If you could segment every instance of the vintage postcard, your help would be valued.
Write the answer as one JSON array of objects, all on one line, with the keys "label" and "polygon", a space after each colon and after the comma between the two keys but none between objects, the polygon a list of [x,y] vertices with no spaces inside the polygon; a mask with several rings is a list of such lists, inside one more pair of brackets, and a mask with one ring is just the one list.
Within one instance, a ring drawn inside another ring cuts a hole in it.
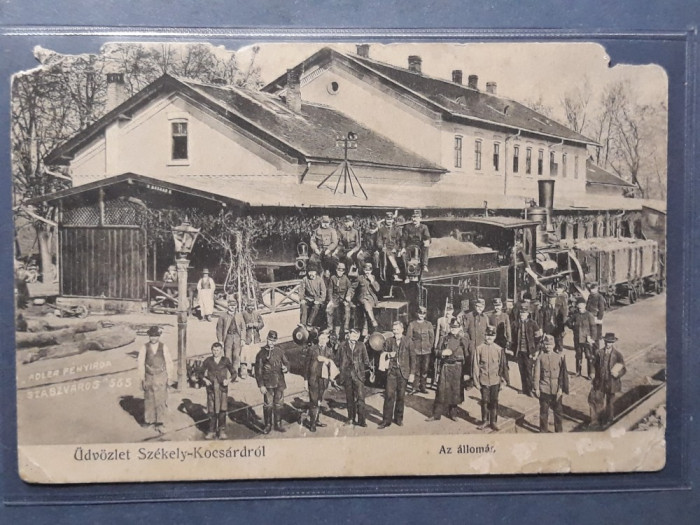
[{"label": "vintage postcard", "polygon": [[658,64],[610,67],[605,48],[595,43],[264,43],[235,50],[210,43],[112,43],[77,56],[34,47],[37,66],[12,77],[12,173],[14,184],[18,460],[21,478],[34,484],[133,481],[656,471],[666,464],[666,309],[667,75]]}]

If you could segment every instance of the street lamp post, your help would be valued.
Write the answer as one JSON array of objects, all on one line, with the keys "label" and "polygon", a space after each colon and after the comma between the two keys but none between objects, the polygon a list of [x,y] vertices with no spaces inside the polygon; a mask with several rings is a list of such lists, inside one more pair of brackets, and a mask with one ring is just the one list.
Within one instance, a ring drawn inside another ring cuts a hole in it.
[{"label": "street lamp post", "polygon": [[188,273],[189,261],[188,256],[191,252],[200,230],[192,227],[186,217],[181,225],[172,228],[172,232],[175,246],[178,284],[178,304],[177,315],[178,337],[178,358],[177,389],[182,390],[184,386],[186,377],[187,319],[189,307],[188,300]]}]

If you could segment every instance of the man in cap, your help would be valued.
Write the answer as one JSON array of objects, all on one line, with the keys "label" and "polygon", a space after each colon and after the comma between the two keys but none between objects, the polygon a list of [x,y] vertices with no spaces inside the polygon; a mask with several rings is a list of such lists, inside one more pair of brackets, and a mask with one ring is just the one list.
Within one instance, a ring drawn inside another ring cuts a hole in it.
[{"label": "man in cap", "polygon": [[313,253],[313,258],[320,263],[324,271],[329,272],[333,262],[332,254],[338,245],[338,233],[331,225],[331,218],[327,215],[323,215],[320,220],[320,226],[313,231],[310,238],[310,246]]},{"label": "man in cap", "polygon": [[597,330],[596,320],[592,313],[586,310],[586,301],[583,297],[579,297],[576,302],[577,309],[569,318],[566,323],[573,331],[576,362],[576,375],[581,377],[582,371],[582,360],[585,355],[587,365],[587,372],[586,377],[590,379],[593,369],[593,363],[592,346]]},{"label": "man in cap", "polygon": [[538,343],[537,336],[538,328],[535,322],[529,318],[529,310],[522,304],[518,312],[519,318],[513,325],[512,336],[511,341],[513,353],[518,363],[521,381],[522,393],[532,398],[534,366],[538,351]]},{"label": "man in cap", "polygon": [[231,297],[228,301],[227,312],[218,319],[216,329],[216,336],[219,343],[223,344],[224,350],[224,355],[232,362],[234,369],[240,374],[240,362],[242,347],[242,339],[245,335],[246,331],[246,324],[242,314],[237,311],[237,301]]},{"label": "man in cap", "polygon": [[429,366],[434,344],[434,329],[432,324],[426,318],[428,309],[424,306],[418,306],[417,319],[409,323],[406,335],[411,341],[412,345],[414,369],[412,371],[415,377],[412,387],[413,392],[428,393],[426,388]]},{"label": "man in cap", "polygon": [[361,247],[361,239],[359,231],[354,226],[354,218],[350,215],[346,215],[343,220],[343,227],[338,232],[338,245],[332,254],[337,260],[344,262],[348,269],[356,263],[355,258]]},{"label": "man in cap", "polygon": [[300,284],[302,299],[300,307],[300,323],[309,327],[317,326],[315,322],[319,311],[326,299],[327,294],[326,287],[324,280],[317,275],[317,268],[315,264],[310,264],[307,268],[307,274],[302,280]]},{"label": "man in cap", "polygon": [[[443,348],[445,339],[451,331],[451,323],[453,319],[456,321],[454,314],[454,308],[452,304],[446,301],[444,315],[437,320],[434,341],[434,349],[436,353]],[[459,325],[458,320],[457,323]]]},{"label": "man in cap", "polygon": [[340,383],[344,386],[346,398],[348,414],[347,424],[352,425],[356,424],[362,427],[366,427],[365,405],[365,384],[366,374],[370,363],[365,343],[359,341],[360,333],[354,327],[349,333],[348,339],[340,344],[338,351],[339,357]]},{"label": "man in cap", "polygon": [[626,374],[626,369],[623,356],[613,345],[618,340],[613,332],[607,332],[603,338],[604,346],[596,351],[594,359],[595,376],[593,382],[593,391],[599,392],[604,400],[604,404],[605,408],[601,419],[599,414],[591,414],[591,426],[597,425],[602,418],[602,423],[611,424],[614,417],[614,398],[621,390],[621,378]]},{"label": "man in cap", "polygon": [[569,316],[569,295],[566,290],[567,286],[565,281],[559,281],[556,286],[555,303],[555,307],[557,311],[557,318],[564,320],[559,334],[555,335],[555,351],[563,351],[564,346],[563,343],[565,328],[565,323]]},{"label": "man in cap", "polygon": [[360,275],[355,283],[355,295],[362,321],[362,332],[363,336],[367,336],[370,331],[370,326],[373,332],[378,325],[374,315],[374,308],[378,302],[377,293],[381,287],[374,276],[372,263],[365,262],[362,275]]},{"label": "man in cap", "polygon": [[216,285],[213,279],[210,277],[208,268],[202,271],[202,276],[197,283],[198,305],[199,303],[201,318],[205,321],[211,321],[211,316],[214,311],[214,294]]},{"label": "man in cap", "polygon": [[281,419],[281,411],[284,405],[284,392],[286,385],[284,375],[288,370],[288,363],[287,358],[282,348],[276,345],[278,335],[276,331],[269,330],[266,343],[257,354],[255,364],[255,377],[260,391],[264,396],[263,400],[264,426],[263,433],[268,434],[272,428],[279,432],[285,432]]},{"label": "man in cap", "polygon": [[566,319],[562,314],[556,303],[557,297],[553,294],[547,295],[547,302],[540,311],[540,317],[542,321],[541,328],[544,334],[553,335],[555,342],[555,351],[559,352],[563,351],[563,346],[558,345],[558,341],[563,340],[563,336]]},{"label": "man in cap", "polygon": [[305,369],[306,389],[309,394],[309,428],[312,432],[316,432],[316,426],[323,427],[327,425],[319,420],[322,401],[329,384],[335,384],[334,379],[338,371],[333,360],[333,347],[329,342],[329,333],[323,332],[318,335],[318,343],[309,345],[306,365]]},{"label": "man in cap", "polygon": [[370,220],[368,224],[367,228],[361,236],[361,247],[357,254],[357,263],[361,272],[365,262],[372,262],[376,268],[379,264],[379,249],[377,245],[377,237],[379,227],[376,220]]},{"label": "man in cap", "polygon": [[509,382],[509,372],[505,353],[503,348],[495,344],[496,332],[492,326],[487,326],[484,336],[485,342],[476,347],[472,360],[473,366],[472,378],[475,386],[481,393],[481,423],[477,428],[482,430],[489,426],[493,430],[497,430],[498,401],[501,382]]},{"label": "man in cap", "polygon": [[253,375],[253,368],[254,360],[261,342],[261,331],[264,327],[264,322],[262,317],[259,312],[255,310],[255,304],[251,298],[245,304],[245,309],[242,314],[246,329],[241,356],[241,367],[240,376],[244,381],[248,375]]},{"label": "man in cap", "polygon": [[603,328],[603,319],[606,307],[606,303],[604,297],[599,292],[599,288],[597,282],[592,282],[588,284],[589,294],[586,304],[586,310],[592,314],[595,318],[596,327],[596,331],[593,338],[597,341],[602,338]]},{"label": "man in cap", "polygon": [[383,429],[391,425],[393,420],[398,426],[403,426],[404,402],[407,384],[414,381],[413,368],[413,354],[411,350],[411,340],[403,334],[404,328],[401,322],[395,321],[392,326],[393,337],[388,338],[384,344],[384,357],[388,362],[386,380],[385,396],[383,408],[383,418],[378,428]]},{"label": "man in cap", "polygon": [[396,281],[401,281],[400,272],[396,257],[401,245],[401,231],[395,224],[395,218],[393,212],[387,212],[384,221],[384,225],[379,228],[377,235],[377,246],[387,261],[391,264],[393,271],[393,279]]},{"label": "man in cap", "polygon": [[493,299],[494,312],[488,318],[490,326],[493,326],[496,331],[496,336],[495,343],[499,346],[505,349],[510,349],[511,325],[509,315],[503,311],[503,304],[500,296]]},{"label": "man in cap", "polygon": [[352,290],[351,282],[345,273],[346,269],[345,263],[339,262],[336,267],[336,274],[330,277],[327,289],[327,296],[328,302],[326,307],[327,327],[330,331],[335,328],[336,333],[340,334],[340,325],[336,320],[336,312],[341,309],[343,316],[343,334],[347,334],[349,329],[351,308]]},{"label": "man in cap", "polygon": [[478,298],[474,305],[474,311],[469,314],[466,318],[466,322],[465,333],[468,337],[470,342],[470,353],[473,357],[475,349],[485,341],[485,334],[487,326],[489,326],[489,321],[488,316],[484,313],[485,307],[485,300],[482,298]]},{"label": "man in cap", "polygon": [[540,406],[540,432],[547,433],[548,428],[549,411],[551,407],[554,414],[554,420],[555,432],[562,432],[562,417],[563,411],[562,396],[569,393],[568,374],[564,355],[553,351],[555,347],[555,341],[553,335],[545,334],[543,338],[543,351],[539,355],[536,361],[534,377],[535,396],[539,398]]},{"label": "man in cap", "polygon": [[463,299],[460,303],[460,310],[455,317],[460,324],[463,333],[466,333],[467,319],[471,312],[470,308],[471,308],[469,299]]},{"label": "man in cap", "polygon": [[[532,297],[529,292],[525,292],[522,296],[521,300],[516,302],[516,303],[511,311],[511,324],[514,325],[520,318],[520,311],[523,309],[527,310],[529,314],[531,314],[532,306]],[[531,320],[533,318],[530,316]]]},{"label": "man in cap", "polygon": [[412,222],[403,226],[401,241],[401,250],[400,254],[404,255],[409,248],[414,247],[418,247],[423,271],[427,273],[428,269],[429,248],[431,239],[430,233],[427,225],[421,223],[422,218],[422,214],[420,210],[414,210],[412,217]]},{"label": "man in cap", "polygon": [[426,421],[434,421],[439,420],[447,407],[447,417],[454,421],[457,406],[464,401],[464,390],[462,386],[463,368],[467,361],[469,342],[461,333],[461,327],[456,319],[452,318],[449,327],[449,332],[440,348],[436,352],[436,361],[435,365],[439,370],[436,397],[433,405],[432,414]]}]

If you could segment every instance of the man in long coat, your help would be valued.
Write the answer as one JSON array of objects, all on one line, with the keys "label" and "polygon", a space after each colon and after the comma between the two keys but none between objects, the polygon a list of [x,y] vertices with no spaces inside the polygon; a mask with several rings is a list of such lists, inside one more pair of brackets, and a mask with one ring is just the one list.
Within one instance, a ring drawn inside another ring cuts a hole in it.
[{"label": "man in long coat", "polygon": [[269,330],[267,337],[267,342],[257,354],[255,364],[255,378],[260,391],[263,395],[263,409],[265,426],[262,433],[268,434],[272,428],[279,432],[285,432],[281,419],[281,411],[284,405],[284,392],[286,388],[286,382],[284,376],[288,370],[288,361],[283,349],[276,345],[278,337],[276,330]]},{"label": "man in long coat", "polygon": [[216,331],[217,341],[223,344],[224,348],[224,354],[232,363],[237,373],[240,373],[240,368],[242,345],[242,339],[245,335],[246,328],[244,319],[241,313],[237,312],[237,301],[234,299],[229,299],[228,306],[226,314],[220,317],[217,322]]},{"label": "man in long coat", "polygon": [[518,321],[513,325],[513,332],[511,340],[512,349],[518,363],[520,373],[522,389],[522,394],[532,397],[533,385],[532,381],[534,370],[535,360],[537,356],[538,348],[537,334],[538,330],[537,324],[529,318],[529,311],[522,305],[518,312],[519,317]]},{"label": "man in long coat", "polygon": [[[618,340],[614,333],[608,332],[603,338],[604,346],[598,349],[594,357],[594,362],[595,376],[593,382],[593,390],[602,394],[604,398],[605,408],[601,418],[603,423],[609,424],[612,423],[614,415],[614,397],[620,392],[622,387],[621,380],[622,376],[626,373],[626,369],[623,356],[613,345]],[[592,419],[591,424],[598,424],[599,414],[592,414]]]},{"label": "man in long coat", "polygon": [[414,376],[411,372],[413,368],[413,354],[411,350],[411,340],[403,334],[404,328],[401,322],[397,321],[392,324],[393,337],[388,338],[384,344],[384,349],[382,358],[388,361],[386,381],[385,398],[383,408],[383,418],[378,428],[383,429],[391,425],[393,420],[398,426],[403,426],[404,402],[407,384],[413,381]]},{"label": "man in long coat", "polygon": [[457,320],[453,318],[450,323],[449,332],[440,348],[436,352],[436,361],[435,365],[439,370],[436,397],[433,405],[432,414],[426,421],[439,421],[447,406],[447,417],[454,421],[456,407],[464,401],[464,391],[462,384],[463,366],[467,359],[469,343],[468,339],[461,334],[461,326]]},{"label": "man in long coat", "polygon": [[593,357],[592,348],[597,330],[596,320],[593,314],[586,310],[586,302],[581,296],[577,301],[577,311],[570,316],[566,323],[573,331],[576,362],[576,372],[577,376],[581,376],[582,372],[582,360],[585,355],[587,365],[587,372],[586,377],[590,379],[593,371]]},{"label": "man in long coat", "polygon": [[366,427],[365,400],[365,384],[366,372],[370,363],[365,343],[359,341],[360,332],[356,329],[351,329],[347,340],[341,343],[338,350],[339,356],[340,381],[345,390],[348,414],[347,424],[356,424],[361,427]]},{"label": "man in long coat", "polygon": [[333,347],[329,342],[329,333],[323,332],[318,335],[318,341],[309,346],[305,370],[306,388],[309,394],[309,428],[312,432],[316,432],[316,426],[324,427],[327,425],[320,421],[320,409],[324,395],[329,385],[334,379],[337,374],[337,369],[333,360]]}]

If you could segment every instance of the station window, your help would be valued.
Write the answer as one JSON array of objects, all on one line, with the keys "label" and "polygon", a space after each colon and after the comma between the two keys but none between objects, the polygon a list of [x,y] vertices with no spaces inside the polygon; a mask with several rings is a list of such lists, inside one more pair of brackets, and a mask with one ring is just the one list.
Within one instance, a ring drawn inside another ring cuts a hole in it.
[{"label": "station window", "polygon": [[525,173],[530,176],[532,169],[532,148],[528,147],[526,150]]},{"label": "station window", "polygon": [[480,140],[476,140],[475,143],[475,169],[477,170],[481,170],[482,168],[482,141]]},{"label": "station window", "polygon": [[564,153],[562,155],[562,177],[567,177],[567,155],[568,154]]},{"label": "station window", "polygon": [[500,144],[498,143],[494,143],[493,150],[493,166],[495,171],[497,172],[499,171],[500,163]]},{"label": "station window", "polygon": [[551,151],[553,152],[550,152],[550,176],[555,178],[558,174],[558,165],[556,162],[555,152]]},{"label": "station window", "polygon": [[462,168],[462,136],[455,136],[454,141],[454,167],[458,168]]},{"label": "station window", "polygon": [[577,154],[574,159],[574,178],[577,179],[578,179],[579,173],[579,157]]},{"label": "station window", "polygon": [[518,173],[519,169],[519,151],[520,147],[516,145],[515,145],[513,149],[513,173]]},{"label": "station window", "polygon": [[539,176],[543,175],[543,166],[544,150],[540,149],[538,153],[538,158],[537,173]]},{"label": "station window", "polygon": [[188,126],[187,122],[171,122],[172,146],[172,160],[188,160]]}]

